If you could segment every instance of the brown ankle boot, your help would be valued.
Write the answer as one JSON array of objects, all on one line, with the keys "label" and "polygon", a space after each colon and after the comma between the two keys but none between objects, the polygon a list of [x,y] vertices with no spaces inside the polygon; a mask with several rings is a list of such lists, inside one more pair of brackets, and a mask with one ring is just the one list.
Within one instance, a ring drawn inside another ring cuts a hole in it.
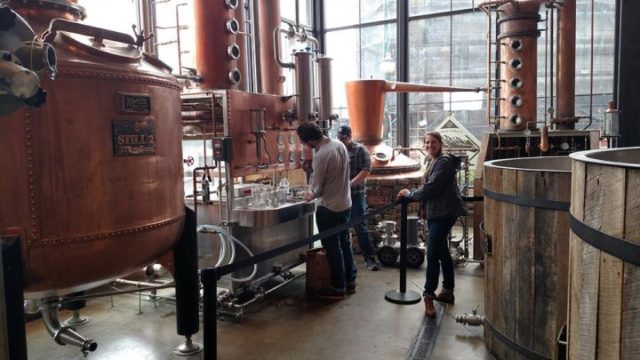
[{"label": "brown ankle boot", "polygon": [[424,298],[425,308],[425,316],[429,317],[430,318],[435,318],[436,316],[436,310],[434,305],[433,298],[429,296],[425,296]]},{"label": "brown ankle boot", "polygon": [[440,293],[435,296],[434,300],[450,304],[454,304],[455,298],[452,290],[443,289]]}]

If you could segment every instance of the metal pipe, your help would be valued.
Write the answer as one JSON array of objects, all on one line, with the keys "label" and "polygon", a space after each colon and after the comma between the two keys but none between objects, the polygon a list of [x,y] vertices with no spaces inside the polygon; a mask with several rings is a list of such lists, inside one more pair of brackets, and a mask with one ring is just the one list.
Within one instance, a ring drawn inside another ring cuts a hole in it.
[{"label": "metal pipe", "polygon": [[555,19],[553,6],[550,11],[550,23],[549,30],[547,36],[549,39],[549,49],[548,47],[549,55],[549,83],[550,81],[549,88],[549,109],[547,109],[550,117],[550,121],[552,124],[552,128],[553,130],[554,114],[554,80],[553,76],[554,72],[554,64],[553,60],[554,48],[554,42],[553,40],[555,35],[554,33],[555,29],[554,24]]},{"label": "metal pipe", "polygon": [[259,27],[257,26],[259,41],[259,51],[256,52],[260,57],[260,67],[261,82],[264,93],[272,94],[280,96],[284,94],[282,69],[275,60],[275,47],[273,43],[274,33],[275,29],[279,28],[281,22],[280,13],[280,0],[258,0],[257,3]]},{"label": "metal pipe", "polygon": [[105,292],[98,293],[79,296],[75,296],[71,298],[63,298],[60,302],[63,304],[69,302],[81,300],[85,300],[102,297],[112,296],[133,293],[139,293],[147,291],[157,290],[174,287],[174,282],[163,285],[143,288],[124,290],[109,291]]},{"label": "metal pipe", "polygon": [[166,283],[156,283],[139,281],[135,281],[123,279],[117,279],[112,282],[119,284],[132,285],[138,287],[152,287],[165,285],[169,284],[173,284],[173,281]]},{"label": "metal pipe", "polygon": [[313,102],[313,53],[306,51],[299,51],[294,54],[295,64],[295,76],[296,92],[297,96],[296,101],[296,115],[299,120],[302,121],[310,120],[315,118]]},{"label": "metal pipe", "polygon": [[586,130],[592,125],[593,119],[593,97],[594,75],[594,70],[593,72],[594,64],[594,19],[595,7],[594,0],[591,0],[591,15],[590,44],[590,81],[589,104],[589,123],[581,130]]},{"label": "metal pipe", "polygon": [[558,10],[557,47],[557,55],[556,88],[557,92],[556,123],[556,128],[560,130],[570,130],[575,128],[575,64],[576,42],[576,0],[565,0]]},{"label": "metal pipe", "polygon": [[185,3],[179,3],[175,5],[176,27],[176,39],[178,54],[178,74],[182,75],[182,62],[181,57],[182,53],[181,46],[181,37],[180,33],[181,29],[180,22],[179,7],[188,5]]},{"label": "metal pipe", "polygon": [[48,298],[41,301],[41,312],[43,321],[48,332],[59,345],[70,345],[79,347],[85,356],[90,352],[97,350],[97,343],[92,339],[87,339],[79,334],[69,326],[63,326],[58,319],[58,310],[59,300],[56,298]]},{"label": "metal pipe", "polygon": [[229,302],[228,304],[224,304],[227,308],[239,310],[263,298],[273,292],[285,286],[299,278],[306,275],[306,272],[303,272],[297,275],[296,275],[290,279],[288,279],[281,283],[265,291],[260,293],[259,296],[256,296],[250,300],[246,302],[241,304],[237,304],[233,302]]},{"label": "metal pipe", "polygon": [[474,313],[470,314],[466,314],[460,315],[456,315],[455,319],[457,323],[461,323],[465,325],[475,326],[479,326],[484,325],[485,319],[485,317]]},{"label": "metal pipe", "polygon": [[[146,32],[146,36],[153,33],[155,31],[153,23],[154,21],[152,14],[153,10],[152,9],[153,5],[151,4],[151,0],[140,0],[139,5],[141,28],[141,34],[143,34],[142,31]],[[145,41],[143,44],[143,50],[147,53],[155,56],[158,53],[154,47],[155,41]]]},{"label": "metal pipe", "polygon": [[550,35],[549,28],[549,9],[547,8],[545,12],[545,29],[546,33],[545,40],[545,53],[544,76],[544,123],[546,127],[548,124],[548,113],[547,109],[548,105],[548,83],[547,85],[548,77],[548,71],[549,55],[548,51],[549,47],[549,39]]},{"label": "metal pipe", "polygon": [[255,37],[247,31],[247,25],[245,19],[245,0],[238,0],[238,4],[235,10],[235,16],[238,22],[243,27],[236,36],[235,39],[236,43],[240,50],[240,54],[236,61],[236,65],[241,74],[245,74],[245,76],[241,76],[238,86],[238,90],[247,92],[249,89],[249,82],[248,53],[246,50],[247,36]]},{"label": "metal pipe", "polygon": [[284,68],[295,69],[295,63],[285,63],[280,57],[281,52],[280,37],[280,33],[289,34],[290,32],[281,28],[282,27],[277,27],[273,33],[274,55],[274,60],[279,67]]},{"label": "metal pipe", "polygon": [[[480,3],[477,7],[484,11],[488,11],[489,10],[488,8],[494,5],[501,5],[514,2],[514,0],[496,0],[492,1],[487,1]],[[487,8],[487,10],[484,9]]]},{"label": "metal pipe", "polygon": [[[491,82],[492,82],[491,75],[492,41],[492,20],[491,11],[485,11],[488,17],[488,26],[487,33],[488,31],[487,42],[487,95],[486,93],[487,99],[486,114],[489,127],[491,128],[492,125],[491,120],[491,93],[492,89]],[[480,7],[484,11],[484,7]]]},{"label": "metal pipe", "polygon": [[258,55],[261,47],[261,37],[255,35],[259,33],[260,25],[260,10],[258,4],[258,0],[252,0],[251,2],[253,18],[252,17],[253,25],[252,32],[254,33],[253,40],[253,50],[255,66],[255,86],[254,90],[258,93],[264,93],[263,85],[262,80],[262,57]]},{"label": "metal pipe", "polygon": [[316,58],[318,81],[318,94],[319,98],[318,109],[318,117],[321,122],[327,121],[331,127],[332,113],[331,76],[331,66],[332,58],[322,56]]}]

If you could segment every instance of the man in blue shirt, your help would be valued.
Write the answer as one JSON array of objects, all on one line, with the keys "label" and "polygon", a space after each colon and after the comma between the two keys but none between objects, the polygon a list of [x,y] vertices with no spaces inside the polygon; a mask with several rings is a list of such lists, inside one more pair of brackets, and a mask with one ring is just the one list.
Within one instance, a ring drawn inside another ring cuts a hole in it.
[{"label": "man in blue shirt", "polygon": [[[351,198],[352,204],[350,218],[354,219],[365,214],[366,210],[366,196],[364,184],[365,180],[371,173],[371,160],[366,148],[361,144],[352,140],[352,129],[347,125],[341,125],[338,130],[338,138],[346,147],[349,153]],[[374,271],[378,271],[380,266],[374,255],[374,251],[367,228],[366,221],[358,222],[354,227],[358,238],[360,248],[364,257],[367,269]]]}]

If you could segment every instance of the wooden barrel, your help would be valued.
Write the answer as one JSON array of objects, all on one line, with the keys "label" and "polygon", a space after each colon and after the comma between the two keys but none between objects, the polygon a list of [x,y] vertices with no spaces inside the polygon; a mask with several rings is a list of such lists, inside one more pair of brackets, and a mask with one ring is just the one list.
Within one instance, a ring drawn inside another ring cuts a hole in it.
[{"label": "wooden barrel", "polygon": [[568,337],[568,359],[640,359],[640,148],[619,149],[586,151],[571,155],[573,172],[570,220],[570,259]]},{"label": "wooden barrel", "polygon": [[566,321],[569,235],[568,217],[571,177],[571,160],[567,157],[541,157],[498,160],[487,162],[484,168],[484,190],[486,246],[485,263],[485,338],[489,349],[497,359],[556,359],[558,354],[557,337]]}]

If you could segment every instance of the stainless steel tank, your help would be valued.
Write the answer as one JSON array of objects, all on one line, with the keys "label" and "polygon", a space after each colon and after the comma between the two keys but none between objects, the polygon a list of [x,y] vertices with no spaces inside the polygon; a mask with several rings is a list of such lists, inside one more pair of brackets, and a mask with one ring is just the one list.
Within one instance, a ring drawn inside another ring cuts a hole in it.
[{"label": "stainless steel tank", "polygon": [[37,34],[49,29],[48,38],[58,55],[58,72],[55,81],[44,81],[43,86],[49,92],[46,104],[38,109],[24,109],[0,120],[0,187],[3,198],[0,207],[0,232],[19,234],[22,238],[26,292],[33,297],[82,290],[139,268],[170,249],[179,238],[184,220],[179,86],[165,64],[141,52],[130,36],[84,25],[71,21],[84,17],[83,10],[73,1],[9,1],[10,5],[30,22]]}]

